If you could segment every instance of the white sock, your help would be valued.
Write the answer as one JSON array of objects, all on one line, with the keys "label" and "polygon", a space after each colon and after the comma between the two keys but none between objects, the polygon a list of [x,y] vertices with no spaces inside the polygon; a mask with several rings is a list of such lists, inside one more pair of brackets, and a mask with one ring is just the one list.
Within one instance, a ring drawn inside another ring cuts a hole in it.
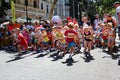
[{"label": "white sock", "polygon": [[71,55],[70,53],[69,58],[72,58],[72,54]]}]

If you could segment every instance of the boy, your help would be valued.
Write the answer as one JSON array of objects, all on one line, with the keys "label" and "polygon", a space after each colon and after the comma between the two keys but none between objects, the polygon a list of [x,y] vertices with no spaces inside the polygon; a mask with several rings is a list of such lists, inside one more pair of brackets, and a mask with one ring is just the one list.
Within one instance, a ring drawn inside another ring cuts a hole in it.
[{"label": "boy", "polygon": [[68,24],[69,30],[66,30],[64,34],[65,34],[66,38],[66,43],[67,41],[68,48],[70,48],[70,52],[69,59],[72,59],[72,57],[74,54],[74,48],[76,40],[77,34],[73,29],[74,23],[70,22]]}]

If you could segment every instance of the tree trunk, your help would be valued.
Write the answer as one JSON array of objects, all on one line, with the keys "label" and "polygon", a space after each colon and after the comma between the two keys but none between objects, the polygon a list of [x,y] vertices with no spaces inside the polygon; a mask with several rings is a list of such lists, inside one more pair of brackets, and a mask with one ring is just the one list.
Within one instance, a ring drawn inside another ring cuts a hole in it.
[{"label": "tree trunk", "polygon": [[58,0],[54,0],[51,6],[51,9],[49,15],[49,20],[51,20],[53,13],[54,8]]}]

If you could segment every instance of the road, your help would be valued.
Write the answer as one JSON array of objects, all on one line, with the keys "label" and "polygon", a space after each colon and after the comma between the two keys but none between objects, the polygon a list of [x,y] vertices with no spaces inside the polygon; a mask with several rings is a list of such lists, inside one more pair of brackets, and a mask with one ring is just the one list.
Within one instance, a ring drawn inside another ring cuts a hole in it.
[{"label": "road", "polygon": [[[64,63],[68,57],[68,53],[63,59],[56,60],[56,61],[51,58],[50,55],[51,54],[55,53],[53,52],[46,55],[40,56],[38,58],[38,55],[43,54],[45,54],[45,52],[33,55],[30,55],[31,53],[23,55],[23,58],[18,60],[13,61],[14,57],[13,56],[17,53],[8,53],[3,50],[0,51],[0,80],[120,80],[120,66],[118,66],[118,59],[111,59],[113,58],[109,55],[103,52],[102,49],[100,49],[98,48],[91,51],[91,54],[93,57],[95,59],[88,62],[87,63],[84,59],[84,54],[77,54],[74,56],[73,57],[75,61],[76,62],[71,64],[65,63]],[[120,52],[117,53],[120,54]]]}]

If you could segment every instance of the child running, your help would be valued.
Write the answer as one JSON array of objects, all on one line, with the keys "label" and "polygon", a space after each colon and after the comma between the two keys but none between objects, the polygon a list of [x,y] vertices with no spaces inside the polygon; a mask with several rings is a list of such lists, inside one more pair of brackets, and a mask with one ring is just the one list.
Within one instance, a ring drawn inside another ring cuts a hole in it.
[{"label": "child running", "polygon": [[77,35],[77,34],[73,29],[74,23],[70,22],[68,24],[69,30],[65,31],[65,33],[64,33],[66,37],[66,41],[68,46],[69,49],[70,47],[70,52],[69,59],[72,59],[72,57],[74,54],[74,48]]},{"label": "child running", "polygon": [[65,49],[66,45],[64,44],[66,44],[64,34],[62,31],[61,26],[57,26],[59,27],[55,27],[54,26],[55,30],[53,34],[54,37],[53,37],[55,41],[57,49],[58,49],[58,54],[60,51],[64,51],[64,53],[59,55],[63,57],[64,56],[66,52]]},{"label": "child running", "polygon": [[19,54],[17,55],[20,56],[22,55],[22,51],[23,49],[27,50],[28,48],[28,43],[26,39],[20,31],[19,27],[18,29],[17,27],[16,30],[17,38],[16,43],[18,50]]}]

